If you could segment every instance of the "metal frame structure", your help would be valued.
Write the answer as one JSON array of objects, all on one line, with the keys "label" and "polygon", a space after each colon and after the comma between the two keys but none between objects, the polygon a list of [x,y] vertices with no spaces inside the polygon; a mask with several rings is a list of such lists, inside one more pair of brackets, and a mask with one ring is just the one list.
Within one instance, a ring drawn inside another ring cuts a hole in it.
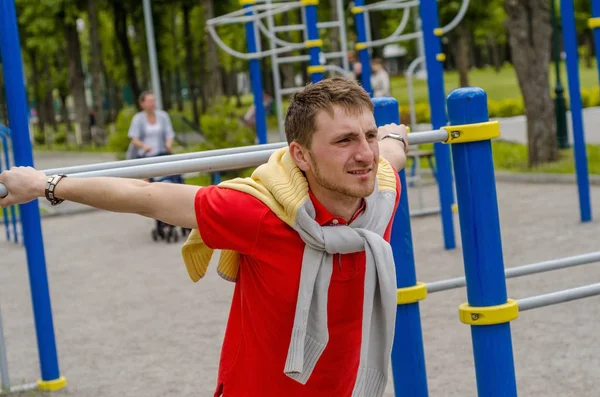
[{"label": "metal frame structure", "polygon": [[[250,66],[250,78],[254,100],[257,138],[260,145],[268,142],[265,110],[263,104],[263,86],[259,59],[271,57],[274,89],[274,98],[280,137],[280,141],[285,141],[284,128],[283,97],[300,91],[302,87],[283,88],[280,76],[280,66],[287,63],[309,62],[308,71],[313,83],[323,79],[323,74],[327,71],[349,75],[346,29],[344,19],[343,0],[337,0],[336,8],[338,19],[334,21],[318,22],[317,13],[318,1],[312,0],[291,1],[287,0],[240,0],[243,9],[207,21],[207,30],[217,45],[231,56],[249,60]],[[245,23],[247,52],[237,51],[226,45],[219,37],[216,26],[233,23]],[[336,52],[322,52],[323,42],[319,37],[319,29],[339,29],[338,36],[341,50]],[[278,26],[275,22],[276,15],[303,7],[303,23],[289,26]],[[303,42],[297,43],[284,40],[278,37],[278,33],[288,32],[301,31],[303,35]],[[261,48],[261,33],[268,39],[270,48],[266,51]],[[291,52],[301,51],[307,49],[308,55],[287,55]],[[332,60],[340,60],[341,68],[337,63],[327,64]],[[264,24],[263,19],[267,19],[267,25]]]},{"label": "metal frame structure", "polygon": [[[471,326],[478,394],[487,397],[516,397],[516,384],[510,325],[521,311],[600,294],[599,284],[514,301],[508,298],[506,288],[507,275],[517,276],[590,262],[598,259],[597,253],[578,258],[570,258],[512,269],[504,269],[491,142],[499,133],[498,122],[488,122],[487,98],[484,91],[476,88],[463,88],[452,91],[447,102],[449,126],[444,123],[432,131],[413,134],[411,144],[448,143],[452,150],[459,214],[468,302],[459,307],[460,321]],[[396,263],[397,297],[397,324],[392,355],[392,366],[396,395],[420,397],[428,395],[419,307],[419,302],[426,298],[428,285],[417,282],[407,195],[403,194],[395,217],[391,242]],[[57,390],[67,385],[59,370],[43,243],[39,208],[37,201],[20,205],[36,331],[41,377],[37,384],[18,387],[3,384],[4,389],[21,390],[35,387],[45,390]],[[0,54],[3,60],[3,68],[9,117],[12,134],[15,164],[19,166],[34,166],[27,117],[23,67],[14,1],[0,1]],[[194,171],[218,171],[263,164],[277,147],[258,146],[239,148],[225,154],[221,152],[181,158],[170,156],[148,159],[146,163],[121,162],[110,168],[87,169],[78,173],[71,169],[71,177],[88,177],[104,175],[141,178]],[[392,98],[374,98],[376,124],[399,123],[398,102]],[[439,49],[427,37],[433,35],[436,19],[423,20],[427,54]],[[583,129],[576,113],[582,109],[573,106],[576,143],[583,144]],[[574,43],[570,25],[563,22],[565,30],[565,46],[570,58]],[[8,383],[8,372],[1,356],[6,346],[0,346],[1,381]],[[563,0],[563,18],[572,18],[572,5],[569,0]],[[422,17],[435,6],[435,0],[423,0],[421,12]],[[440,106],[434,125],[445,118],[445,106]],[[404,170],[399,173],[401,182],[406,192],[406,177]],[[313,0],[304,0],[304,7],[315,7]],[[578,80],[576,75],[570,81],[571,93]],[[592,220],[584,216],[586,207],[582,199],[582,220]],[[435,70],[430,62],[437,62],[428,57],[428,71]],[[577,95],[571,95],[572,103],[578,106]],[[314,18],[317,12],[307,11],[307,17]],[[430,88],[430,98],[440,93]],[[429,77],[433,79],[441,73],[432,73]],[[319,52],[312,51],[311,59]]]},{"label": "metal frame structure", "polygon": [[[7,241],[12,241],[17,245],[19,242],[19,222],[16,215],[16,206],[11,206],[8,208],[2,208],[4,227],[5,225],[6,237]],[[11,143],[11,134],[8,128],[0,124],[0,136],[1,144],[3,149],[0,155],[0,174],[2,171],[3,167],[8,170],[14,163],[11,157],[12,150],[10,145]],[[1,191],[0,196],[2,196]]]},{"label": "metal frame structure", "polygon": [[[445,111],[445,95],[442,62],[445,58],[441,52],[441,46],[440,37],[455,28],[465,16],[470,0],[463,0],[460,9],[455,17],[447,26],[439,27],[437,3],[435,0],[383,0],[376,3],[365,5],[365,0],[355,0],[352,12],[355,16],[356,31],[358,40],[354,48],[358,51],[362,67],[361,79],[363,87],[372,97],[370,56],[369,49],[378,46],[415,39],[422,40],[424,45],[424,55],[423,60],[415,61],[411,64],[413,70],[424,60],[427,69],[429,98],[433,128],[439,128],[447,124],[447,119]],[[444,246],[447,250],[456,248],[453,217],[454,193],[450,151],[448,147],[438,143],[433,146],[438,171],[436,179],[438,187]],[[402,18],[396,30],[389,36],[383,39],[371,41],[370,37],[369,12],[389,10],[398,9],[404,10]],[[422,31],[404,33],[413,8],[418,9]],[[420,209],[426,214],[433,211]],[[414,123],[413,114],[410,121]]]}]

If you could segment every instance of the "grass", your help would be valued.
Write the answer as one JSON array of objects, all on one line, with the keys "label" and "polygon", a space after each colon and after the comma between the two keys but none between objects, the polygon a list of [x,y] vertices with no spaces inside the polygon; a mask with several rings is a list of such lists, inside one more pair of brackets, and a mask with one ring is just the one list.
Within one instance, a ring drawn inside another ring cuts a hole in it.
[{"label": "grass", "polygon": [[[528,168],[528,149],[526,145],[499,140],[492,141],[492,147],[495,170],[497,171],[527,173],[575,174],[575,170],[573,149],[561,150],[559,153],[560,158],[557,162],[545,164],[536,167]],[[587,145],[588,169],[590,175],[600,175],[600,145]],[[419,145],[419,149],[427,151],[433,148],[433,144]],[[422,158],[420,161],[421,168],[430,168],[427,160]]]},{"label": "grass", "polygon": [[[520,89],[514,68],[510,65],[506,65],[497,72],[492,68],[478,69],[472,69],[469,73],[469,85],[479,87],[485,90],[489,99],[497,101],[505,99],[521,99],[521,94]],[[580,73],[580,88],[590,88],[598,85],[598,70],[594,61],[591,68],[585,67],[584,62],[580,62],[579,75]],[[396,76],[392,78],[392,95],[397,99],[400,104],[408,104],[408,87],[406,78],[402,76]],[[415,103],[428,103],[428,92],[426,80],[421,80],[413,79],[413,90]],[[458,72],[454,71],[444,73],[445,90],[447,94],[460,86]],[[568,95],[568,84],[567,80],[566,69],[563,64],[561,70],[561,77],[562,83],[565,89],[565,95]],[[550,82],[552,91],[555,85],[555,75],[554,68],[550,68]]]}]

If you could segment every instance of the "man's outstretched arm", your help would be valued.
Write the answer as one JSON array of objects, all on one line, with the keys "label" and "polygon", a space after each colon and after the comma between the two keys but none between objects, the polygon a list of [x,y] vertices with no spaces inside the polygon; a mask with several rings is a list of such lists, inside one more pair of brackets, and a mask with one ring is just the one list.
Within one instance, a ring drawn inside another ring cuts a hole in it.
[{"label": "man's outstretched arm", "polygon": [[[169,224],[187,228],[197,228],[194,204],[195,197],[199,187],[191,185],[164,183],[149,183],[144,181],[133,179],[102,177],[90,178],[67,178],[62,179],[57,185],[54,194],[58,198],[87,205],[99,209],[115,212],[137,214],[162,221]],[[6,171],[0,174],[0,183],[5,184],[10,194],[0,201],[2,207],[29,202],[40,197],[45,198],[45,188],[48,177],[42,172],[29,167],[13,167],[10,171]]]}]

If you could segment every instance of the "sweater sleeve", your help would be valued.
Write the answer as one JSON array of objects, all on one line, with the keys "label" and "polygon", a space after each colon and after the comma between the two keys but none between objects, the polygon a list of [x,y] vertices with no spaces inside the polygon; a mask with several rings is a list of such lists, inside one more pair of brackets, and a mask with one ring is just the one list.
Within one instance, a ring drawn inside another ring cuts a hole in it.
[{"label": "sweater sleeve", "polygon": [[132,119],[129,129],[128,133],[128,137],[132,139],[135,138],[140,139],[141,135],[141,124],[143,121],[141,117],[140,118],[140,113],[136,113]]}]

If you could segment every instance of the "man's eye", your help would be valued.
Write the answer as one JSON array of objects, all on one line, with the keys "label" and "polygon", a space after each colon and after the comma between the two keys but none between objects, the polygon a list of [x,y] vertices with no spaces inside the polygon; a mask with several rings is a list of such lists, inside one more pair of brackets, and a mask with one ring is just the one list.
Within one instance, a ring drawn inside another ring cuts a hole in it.
[{"label": "man's eye", "polygon": [[350,139],[348,138],[344,138],[338,141],[339,143],[343,143],[350,142]]}]

